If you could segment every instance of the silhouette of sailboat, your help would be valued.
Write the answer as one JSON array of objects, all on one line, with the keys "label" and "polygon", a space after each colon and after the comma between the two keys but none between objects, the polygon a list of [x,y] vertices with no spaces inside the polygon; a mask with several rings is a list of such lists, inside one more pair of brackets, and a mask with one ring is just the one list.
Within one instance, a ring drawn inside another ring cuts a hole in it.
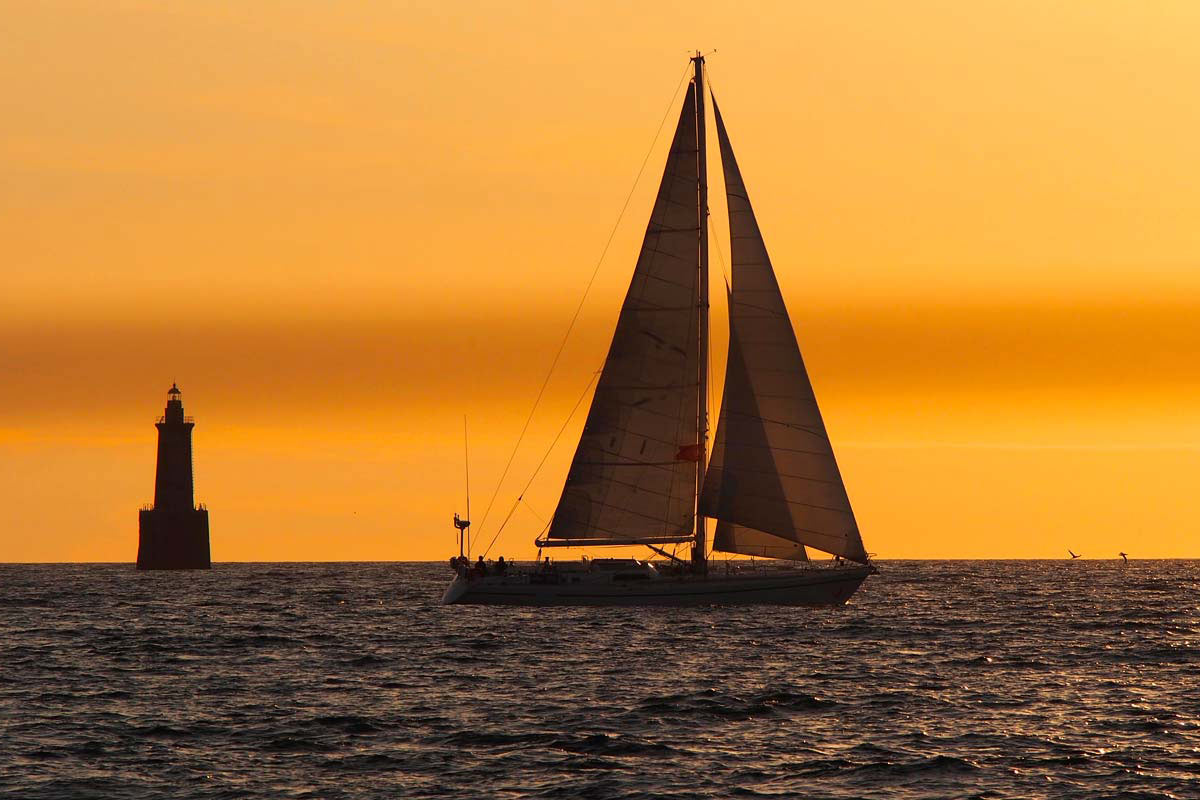
[{"label": "silhouette of sailboat", "polygon": [[[728,288],[730,341],[723,399],[710,461],[708,457],[708,227],[704,60],[698,53],[653,210],[581,437],[553,518],[536,544],[541,548],[580,546],[648,546],[671,559],[665,567],[634,559],[595,559],[503,571],[452,558],[459,575],[445,592],[444,603],[548,605],[841,604],[876,570],[869,560],[761,233],[715,97],[712,102],[728,204],[731,246],[731,284]],[[750,569],[728,561],[722,569],[709,567],[706,519],[716,519],[712,550],[793,562],[784,568]],[[837,556],[832,566],[809,564],[807,546]],[[691,559],[677,558],[663,547],[691,543]]]}]

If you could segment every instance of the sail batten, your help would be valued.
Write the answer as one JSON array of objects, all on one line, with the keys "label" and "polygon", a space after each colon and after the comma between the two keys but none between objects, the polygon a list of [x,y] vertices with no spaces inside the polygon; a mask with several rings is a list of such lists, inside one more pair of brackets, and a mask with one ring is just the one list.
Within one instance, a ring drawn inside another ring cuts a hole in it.
[{"label": "sail batten", "polygon": [[699,403],[700,317],[698,268],[699,231],[697,101],[694,84],[685,98],[643,244],[560,501],[543,541],[548,546],[588,542],[593,545],[684,541],[691,537],[695,516],[698,460],[679,456],[696,441]]},{"label": "sail batten", "polygon": [[721,549],[745,554],[792,553],[781,557],[802,557],[803,545],[858,561],[867,561],[858,528],[778,284],[719,110],[714,99],[713,105],[726,186],[731,240],[730,347],[724,394],[712,456],[699,502],[699,513],[717,518]]}]

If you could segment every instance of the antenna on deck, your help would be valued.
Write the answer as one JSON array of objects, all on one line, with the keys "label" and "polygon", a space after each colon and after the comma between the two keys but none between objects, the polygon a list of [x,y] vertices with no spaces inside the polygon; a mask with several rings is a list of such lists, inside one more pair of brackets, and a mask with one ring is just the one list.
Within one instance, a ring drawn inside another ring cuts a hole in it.
[{"label": "antenna on deck", "polygon": [[454,525],[458,532],[460,550],[459,557],[464,557],[464,538],[466,539],[465,549],[468,554],[470,549],[469,542],[470,511],[469,470],[469,452],[467,422],[467,418],[464,414],[464,463],[466,498],[466,518],[460,518],[459,514],[454,513]]}]

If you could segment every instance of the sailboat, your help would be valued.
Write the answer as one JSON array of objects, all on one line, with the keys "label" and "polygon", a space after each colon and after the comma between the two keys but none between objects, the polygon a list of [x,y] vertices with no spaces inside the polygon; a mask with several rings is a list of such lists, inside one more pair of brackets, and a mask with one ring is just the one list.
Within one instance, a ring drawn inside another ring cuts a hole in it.
[{"label": "sailboat", "polygon": [[[585,558],[578,562],[546,561],[525,567],[480,564],[472,569],[465,559],[452,559],[457,575],[443,595],[443,603],[502,605],[658,605],[765,604],[822,606],[845,603],[876,568],[869,561],[799,347],[715,97],[711,99],[729,211],[731,270],[728,298],[730,339],[724,391],[712,452],[708,453],[708,221],[704,59],[698,52],[641,250],[554,518],[536,542],[539,548],[615,546],[651,548],[667,561]],[[709,557],[707,519],[716,520],[711,550],[766,559],[715,561]],[[807,547],[833,555],[834,561],[810,562]],[[690,544],[690,558],[679,557],[666,549]]]}]

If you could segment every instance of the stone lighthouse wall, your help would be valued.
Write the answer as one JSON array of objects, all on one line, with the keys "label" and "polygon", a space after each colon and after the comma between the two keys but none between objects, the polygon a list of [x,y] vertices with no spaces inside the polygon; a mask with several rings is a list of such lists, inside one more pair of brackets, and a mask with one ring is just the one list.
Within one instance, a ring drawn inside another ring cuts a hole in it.
[{"label": "stone lighthouse wall", "polygon": [[139,512],[139,543],[137,567],[143,570],[206,569],[211,567],[208,511],[204,509],[173,511],[153,509],[144,509]]},{"label": "stone lighthouse wall", "polygon": [[173,385],[164,417],[155,425],[158,430],[157,462],[154,506],[139,512],[139,542],[137,567],[144,570],[207,569],[211,567],[208,510],[194,506],[191,437],[194,423],[184,416],[178,389]]}]

